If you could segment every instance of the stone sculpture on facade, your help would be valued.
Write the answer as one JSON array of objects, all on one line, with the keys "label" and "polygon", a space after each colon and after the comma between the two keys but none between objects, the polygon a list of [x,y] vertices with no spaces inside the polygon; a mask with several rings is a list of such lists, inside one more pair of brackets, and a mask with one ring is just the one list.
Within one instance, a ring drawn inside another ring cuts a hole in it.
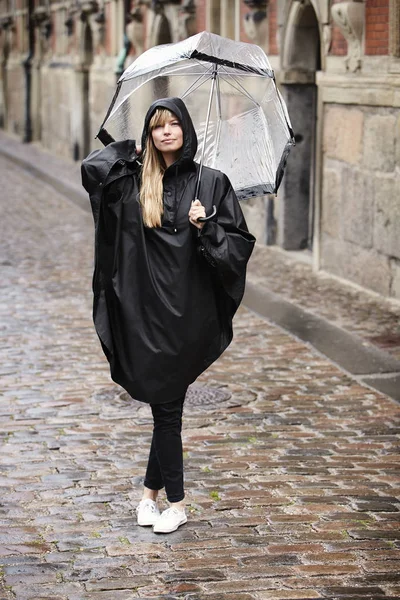
[{"label": "stone sculpture on facade", "polygon": [[38,30],[40,35],[43,40],[49,40],[52,33],[52,29],[51,16],[49,11],[47,7],[41,6],[37,6],[33,14],[33,19],[34,23]]},{"label": "stone sculpture on facade", "polygon": [[133,6],[127,16],[126,34],[130,42],[134,49],[135,55],[137,56],[143,53],[144,49],[145,39],[145,35],[143,23],[143,4],[144,3],[140,2]]},{"label": "stone sculpture on facade", "polygon": [[196,6],[194,0],[184,0],[180,8],[179,13],[179,40],[183,40],[197,33],[196,18]]},{"label": "stone sculpture on facade", "polygon": [[331,24],[327,23],[324,23],[322,27],[322,35],[324,52],[324,56],[328,56],[331,47],[332,39],[332,28]]},{"label": "stone sculpture on facade", "polygon": [[102,6],[97,13],[91,16],[91,23],[93,34],[93,43],[94,47],[99,54],[104,54],[105,48],[104,49],[106,26],[105,28],[106,20],[105,15],[104,6]]},{"label": "stone sculpture on facade", "polygon": [[244,0],[244,4],[249,8],[249,12],[246,13],[244,19],[244,29],[247,36],[252,42],[258,45],[268,52],[269,39],[268,32],[269,27],[268,24],[268,16],[267,12],[268,6],[268,0]]},{"label": "stone sculpture on facade", "polygon": [[332,18],[338,26],[348,45],[348,53],[345,59],[346,69],[354,73],[361,68],[362,58],[362,40],[364,25],[364,20],[365,6],[363,1],[362,1],[342,2],[333,5],[331,9]]}]

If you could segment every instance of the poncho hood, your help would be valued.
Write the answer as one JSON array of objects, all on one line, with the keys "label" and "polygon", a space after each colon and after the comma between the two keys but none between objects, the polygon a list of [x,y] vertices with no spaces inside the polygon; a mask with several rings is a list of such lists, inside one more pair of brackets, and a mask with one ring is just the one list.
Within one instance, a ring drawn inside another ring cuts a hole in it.
[{"label": "poncho hood", "polygon": [[192,162],[196,154],[198,145],[197,136],[194,128],[193,123],[185,104],[180,98],[165,98],[156,101],[151,105],[146,115],[144,123],[144,127],[141,141],[143,150],[145,149],[147,140],[149,133],[149,127],[150,121],[155,112],[159,108],[164,108],[175,114],[180,121],[183,132],[183,145],[182,152],[179,158],[174,164],[175,167],[181,165],[186,162]]}]

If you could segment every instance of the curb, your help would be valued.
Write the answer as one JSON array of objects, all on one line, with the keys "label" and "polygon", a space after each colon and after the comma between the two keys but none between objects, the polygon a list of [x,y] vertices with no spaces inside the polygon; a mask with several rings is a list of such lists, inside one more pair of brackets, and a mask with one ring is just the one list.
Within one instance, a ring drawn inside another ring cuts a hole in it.
[{"label": "curb", "polygon": [[396,401],[400,401],[400,361],[389,354],[369,344],[358,336],[345,330],[321,317],[314,314],[288,301],[259,284],[251,283],[251,276],[247,278],[245,295],[243,301],[248,308],[311,346],[351,376],[366,385],[389,396]]},{"label": "curb", "polygon": [[67,179],[64,180],[59,177],[54,175],[50,172],[46,171],[18,154],[17,151],[10,148],[6,148],[0,144],[0,155],[4,157],[25,170],[45,183],[46,183],[86,212],[91,213],[90,205],[87,193],[79,186]]}]

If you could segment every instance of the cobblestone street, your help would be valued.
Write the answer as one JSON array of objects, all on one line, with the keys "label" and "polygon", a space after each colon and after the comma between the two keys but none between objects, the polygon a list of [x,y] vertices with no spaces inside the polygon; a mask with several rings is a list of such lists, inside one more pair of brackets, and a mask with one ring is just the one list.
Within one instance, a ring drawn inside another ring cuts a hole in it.
[{"label": "cobblestone street", "polygon": [[109,372],[91,321],[91,290],[93,229],[92,216],[26,171],[0,157],[1,199],[0,375],[1,379],[0,426],[1,460],[0,489],[0,600],[130,600],[135,598],[203,600],[299,600],[314,599],[363,600],[400,599],[399,454],[398,436],[400,407],[395,401],[355,381],[310,347],[242,306],[235,320],[235,339],[228,351],[199,379],[184,409],[184,438],[188,523],[172,535],[158,535],[136,525],[134,509],[139,499],[151,436],[150,407],[129,399],[109,378]]}]

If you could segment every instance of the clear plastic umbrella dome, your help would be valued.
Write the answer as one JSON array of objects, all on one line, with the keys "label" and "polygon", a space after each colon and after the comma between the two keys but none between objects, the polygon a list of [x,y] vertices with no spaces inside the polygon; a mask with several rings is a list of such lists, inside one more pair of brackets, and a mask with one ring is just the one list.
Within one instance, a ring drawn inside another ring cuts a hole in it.
[{"label": "clear plastic umbrella dome", "polygon": [[240,199],[276,192],[280,183],[289,150],[294,143],[293,134],[285,104],[277,88],[273,72],[265,52],[256,45],[238,42],[206,32],[202,32],[181,42],[153,47],[142,54],[125,70],[118,83],[116,92],[98,136],[102,140],[141,139],[145,114],[151,103],[160,98],[179,97],[185,102],[193,121],[198,136],[199,148],[195,160],[226,173]]}]

